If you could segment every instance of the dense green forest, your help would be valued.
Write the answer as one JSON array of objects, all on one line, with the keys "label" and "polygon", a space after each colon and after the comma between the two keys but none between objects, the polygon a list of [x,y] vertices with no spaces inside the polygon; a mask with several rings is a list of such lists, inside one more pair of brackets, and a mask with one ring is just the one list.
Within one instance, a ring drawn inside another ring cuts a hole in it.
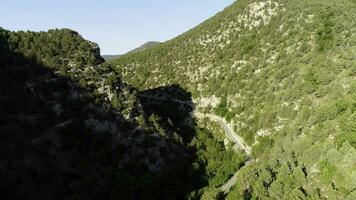
[{"label": "dense green forest", "polygon": [[234,128],[236,133],[244,137],[248,144],[252,146],[254,163],[244,168],[239,175],[237,183],[227,195],[225,199],[356,199],[356,44],[356,2],[352,0],[269,0],[265,1],[253,0],[239,0],[223,11],[195,28],[169,41],[145,51],[123,56],[110,62],[122,76],[123,80],[143,90],[176,83],[192,94],[192,98],[198,111],[223,116]]},{"label": "dense green forest", "polygon": [[190,113],[194,107],[185,107],[170,101],[149,101],[141,95],[162,95],[191,99],[191,94],[177,85],[172,85],[150,90],[140,91],[122,82],[120,76],[110,65],[104,64],[97,45],[83,39],[78,33],[68,29],[52,30],[45,32],[12,32],[0,28],[0,84],[0,121],[0,149],[2,153],[0,160],[0,195],[6,199],[182,199],[186,198],[199,199],[205,191],[221,184],[241,166],[245,159],[243,153],[237,154],[221,145],[222,136],[214,136],[207,128],[198,128],[194,118]]}]

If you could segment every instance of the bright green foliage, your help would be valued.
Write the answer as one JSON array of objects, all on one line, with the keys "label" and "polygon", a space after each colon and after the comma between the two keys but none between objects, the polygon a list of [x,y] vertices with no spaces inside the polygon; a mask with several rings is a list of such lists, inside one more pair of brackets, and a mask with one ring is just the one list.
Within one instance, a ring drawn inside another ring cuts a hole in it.
[{"label": "bright green foliage", "polygon": [[331,8],[329,7],[325,10],[327,11],[323,11],[321,18],[321,25],[317,32],[318,36],[318,47],[319,51],[324,51],[330,49],[333,45],[334,39],[334,35],[333,31],[334,25],[332,21],[333,16],[334,14]]},{"label": "bright green foliage", "polygon": [[217,115],[224,117],[228,112],[227,104],[227,100],[226,97],[224,98],[222,98],[221,102],[219,104],[215,109],[216,110],[214,110]]}]

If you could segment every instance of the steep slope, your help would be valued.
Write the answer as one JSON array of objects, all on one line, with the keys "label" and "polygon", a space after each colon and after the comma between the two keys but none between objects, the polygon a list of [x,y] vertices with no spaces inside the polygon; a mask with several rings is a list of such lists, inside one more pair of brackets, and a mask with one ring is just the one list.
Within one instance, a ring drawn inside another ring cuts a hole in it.
[{"label": "steep slope", "polygon": [[[192,193],[191,197],[199,197],[202,193],[198,190],[207,185],[209,177],[219,174],[220,178],[212,181],[215,185],[222,184],[239,166],[243,160],[231,150],[219,152],[222,144],[214,140],[208,131],[195,127],[195,119],[190,114],[194,108],[167,101],[150,101],[145,96],[159,95],[180,97],[187,101],[191,101],[191,94],[178,86],[173,85],[140,91],[122,82],[118,73],[109,65],[104,65],[97,45],[84,39],[75,31],[64,29],[45,32],[12,32],[0,28],[0,152],[0,196],[5,199],[183,199]],[[218,170],[223,163],[231,168],[224,171]],[[209,148],[204,147],[209,141]]]},{"label": "steep slope", "polygon": [[354,199],[356,194],[356,149],[356,54],[356,2],[352,0],[311,0],[307,1],[277,0],[272,1],[240,0],[223,11],[194,29],[170,41],[148,50],[124,56],[109,63],[115,65],[125,81],[141,89],[145,89],[172,84],[177,84],[192,93],[196,108],[203,112],[214,112],[224,117],[247,142],[253,146],[253,152],[256,162],[243,169],[238,178],[238,183],[228,195],[228,199],[250,198],[255,199]]}]

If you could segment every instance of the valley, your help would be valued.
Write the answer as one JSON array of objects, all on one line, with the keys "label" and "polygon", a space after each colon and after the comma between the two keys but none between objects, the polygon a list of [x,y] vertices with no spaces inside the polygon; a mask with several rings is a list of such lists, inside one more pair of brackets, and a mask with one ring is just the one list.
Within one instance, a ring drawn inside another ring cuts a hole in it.
[{"label": "valley", "polygon": [[[239,149],[245,152],[247,156],[245,161],[244,166],[248,166],[255,160],[250,157],[251,155],[251,147],[247,145],[243,138],[236,134],[227,122],[222,118],[216,115],[207,113],[208,114],[199,113],[201,112],[194,111],[194,112],[190,114],[194,115],[197,118],[201,120],[208,119],[212,121],[217,122],[221,128],[225,133],[227,138],[233,143],[232,148],[239,153],[240,153]],[[140,97],[156,100],[160,102],[163,101],[171,101],[180,104],[193,107],[195,105],[191,103],[192,102],[174,99],[163,96],[164,97],[150,96],[145,95]],[[238,171],[234,173],[232,177],[222,186],[221,185],[221,189],[224,193],[228,193],[228,192],[235,184],[237,180],[237,174],[239,173],[239,169]]]},{"label": "valley", "polygon": [[5,199],[86,199],[153,200],[159,199],[220,200],[322,200],[333,199],[356,200],[356,20],[356,2],[352,0],[239,0],[196,27],[166,42],[149,42],[123,55],[102,57],[99,45],[84,38],[76,31],[69,29],[53,29],[46,31],[13,31],[0,28],[0,152],[0,196]]}]

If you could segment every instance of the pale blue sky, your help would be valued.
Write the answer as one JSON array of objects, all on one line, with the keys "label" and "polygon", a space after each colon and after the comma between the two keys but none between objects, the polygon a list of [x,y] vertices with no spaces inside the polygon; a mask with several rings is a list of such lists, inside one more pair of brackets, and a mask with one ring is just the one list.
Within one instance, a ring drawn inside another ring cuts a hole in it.
[{"label": "pale blue sky", "polygon": [[148,41],[164,41],[172,38],[192,28],[215,14],[231,4],[235,0],[115,0],[19,0],[1,0],[0,26],[6,29],[15,30],[47,30],[51,28],[70,28],[76,30],[84,37],[99,44],[100,45],[102,54],[119,54],[124,53]]}]

